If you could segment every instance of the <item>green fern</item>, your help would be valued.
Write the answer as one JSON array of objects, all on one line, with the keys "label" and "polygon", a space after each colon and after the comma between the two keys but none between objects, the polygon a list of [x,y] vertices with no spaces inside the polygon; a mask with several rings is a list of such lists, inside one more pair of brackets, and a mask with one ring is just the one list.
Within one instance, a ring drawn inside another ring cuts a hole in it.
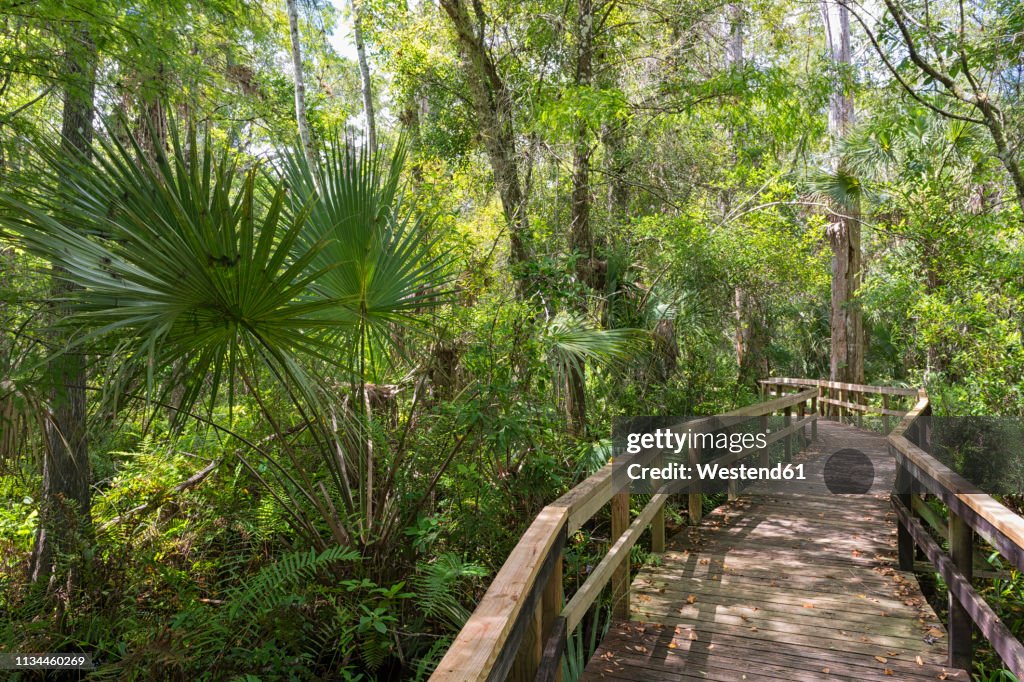
[{"label": "green fern", "polygon": [[292,591],[300,582],[312,580],[321,569],[335,562],[357,560],[360,554],[348,548],[336,546],[319,553],[314,549],[285,554],[277,561],[263,568],[255,575],[228,591],[223,605],[217,611],[203,607],[196,607],[179,614],[173,621],[172,628],[183,634],[184,640],[191,654],[198,659],[225,654],[239,643],[254,639],[263,620],[276,608],[283,604],[293,602],[296,598]]},{"label": "green fern", "polygon": [[334,546],[320,553],[313,549],[286,554],[277,561],[265,567],[254,577],[230,591],[225,611],[229,619],[235,619],[242,615],[266,614],[281,603],[282,599],[287,599],[290,588],[301,581],[311,580],[321,568],[338,561],[351,561],[359,558],[359,553],[347,547]]},{"label": "green fern", "polygon": [[460,583],[467,579],[484,577],[488,574],[485,569],[478,565],[464,562],[458,555],[450,553],[443,553],[430,563],[420,562],[417,567],[417,574],[413,582],[419,606],[428,617],[436,618],[454,630],[458,631],[469,617],[469,611],[460,602],[457,589]]}]

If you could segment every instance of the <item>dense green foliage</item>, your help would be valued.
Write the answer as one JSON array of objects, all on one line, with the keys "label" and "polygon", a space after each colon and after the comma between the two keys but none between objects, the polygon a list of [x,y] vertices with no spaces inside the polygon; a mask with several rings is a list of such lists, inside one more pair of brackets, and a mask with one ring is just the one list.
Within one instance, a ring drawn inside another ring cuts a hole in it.
[{"label": "dense green foliage", "polygon": [[[356,1],[367,43],[379,146],[369,150],[348,3],[301,2],[299,27],[314,161],[298,145],[286,3],[258,1],[0,2],[0,651],[89,651],[101,665],[90,679],[426,679],[536,511],[609,460],[611,420],[619,415],[712,413],[753,401],[760,376],[829,376],[831,231],[839,207],[859,205],[864,273],[855,301],[864,317],[868,383],[927,386],[938,413],[1024,415],[1024,267],[1022,198],[1012,176],[1024,133],[1022,5],[988,0],[970,3],[967,19],[946,1],[904,34],[893,18],[921,12],[918,0],[892,5],[878,22],[853,4],[854,64],[829,59],[819,7],[780,0],[728,4],[660,0],[638,3],[486,0],[463,17],[479,35],[475,44],[457,30],[462,3]],[[91,510],[48,498],[44,472],[54,405],[69,391],[52,369],[65,358],[84,358]],[[569,541],[566,586],[579,585],[606,545],[609,524],[601,515]],[[44,519],[85,514],[88,524],[68,524],[52,574],[32,580],[33,548]],[[94,138],[87,153],[60,136],[66,105],[93,86]],[[600,607],[570,637],[566,679],[572,678],[609,622]],[[840,140],[830,137],[829,102],[836,90],[854,96],[857,122]],[[1024,589],[1014,573],[988,594],[1019,622]],[[940,72],[936,78],[908,56],[908,39]],[[975,672],[987,677],[998,664],[991,656]]]}]

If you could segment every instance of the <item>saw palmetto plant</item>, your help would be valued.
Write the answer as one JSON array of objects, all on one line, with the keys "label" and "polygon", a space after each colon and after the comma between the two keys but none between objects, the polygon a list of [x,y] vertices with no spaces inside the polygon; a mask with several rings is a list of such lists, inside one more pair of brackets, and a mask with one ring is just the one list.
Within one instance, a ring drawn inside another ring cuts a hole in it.
[{"label": "saw palmetto plant", "polygon": [[[103,135],[96,155],[76,158],[57,145],[39,149],[45,164],[42,174],[0,199],[1,223],[26,250],[50,263],[69,286],[61,325],[68,328],[69,349],[86,352],[120,368],[104,382],[130,387],[153,404],[169,407],[175,419],[199,418],[228,431],[237,390],[253,396],[275,433],[273,449],[247,441],[248,453],[264,457],[265,466],[250,468],[289,512],[296,529],[320,546],[323,531],[337,543],[367,542],[383,506],[372,503],[386,496],[376,488],[388,479],[386,457],[367,442],[371,415],[363,408],[366,382],[401,351],[393,342],[422,328],[423,311],[444,301],[444,261],[432,254],[427,221],[406,202],[400,184],[405,151],[400,143],[387,161],[334,139],[317,169],[311,168],[301,153],[283,152],[280,169],[249,164],[231,150],[191,131],[184,140],[172,134],[170,150],[147,162],[136,142]],[[300,416],[297,423],[278,422],[272,403],[284,398]],[[351,389],[343,408],[333,409],[344,398],[326,390],[340,385]],[[312,466],[293,441],[320,454]],[[213,417],[227,398],[228,418]],[[326,416],[341,413],[341,425]]]}]

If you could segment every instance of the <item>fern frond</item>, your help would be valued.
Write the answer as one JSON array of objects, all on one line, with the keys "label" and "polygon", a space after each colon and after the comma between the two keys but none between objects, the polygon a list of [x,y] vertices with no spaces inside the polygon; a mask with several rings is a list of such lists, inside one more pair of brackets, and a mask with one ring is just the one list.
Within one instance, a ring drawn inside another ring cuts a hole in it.
[{"label": "fern frond", "polygon": [[448,552],[440,554],[433,562],[419,562],[413,583],[419,606],[428,617],[436,618],[455,631],[459,630],[469,617],[469,611],[460,601],[458,591],[460,583],[468,579],[483,577],[487,575],[487,570],[476,564],[464,562],[461,557],[453,553]]}]

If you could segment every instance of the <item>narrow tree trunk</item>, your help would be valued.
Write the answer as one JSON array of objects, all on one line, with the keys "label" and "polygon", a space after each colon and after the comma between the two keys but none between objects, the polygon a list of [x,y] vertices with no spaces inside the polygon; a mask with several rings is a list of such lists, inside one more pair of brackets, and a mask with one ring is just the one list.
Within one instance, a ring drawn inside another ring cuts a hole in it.
[{"label": "narrow tree trunk", "polygon": [[728,66],[737,66],[742,64],[744,60],[744,10],[742,5],[737,3],[730,3],[726,8],[729,31],[726,46],[726,58]]},{"label": "narrow tree trunk", "polygon": [[[590,222],[590,195],[589,170],[591,149],[589,128],[585,119],[581,117],[576,124],[573,159],[571,218],[569,237],[569,250],[575,257],[575,267],[577,278],[592,288],[596,286],[593,263],[594,257],[594,246]],[[593,43],[594,11],[593,0],[578,0],[579,22],[579,44],[575,80],[578,87],[588,87],[592,85],[593,75]]]},{"label": "narrow tree trunk", "polygon": [[360,73],[362,97],[363,102],[368,149],[373,150],[377,149],[375,119],[370,72],[366,55],[362,26],[362,20],[363,16],[362,3],[357,0],[352,0],[352,10],[357,57]]},{"label": "narrow tree trunk", "polygon": [[163,106],[166,98],[165,68],[162,62],[157,64],[153,72],[144,78],[140,88],[138,99],[139,116],[136,125],[136,138],[149,164],[154,164],[160,152],[166,149],[168,132],[167,127],[167,117]]},{"label": "narrow tree trunk", "polygon": [[[55,577],[55,565],[61,554],[74,552],[76,543],[87,537],[91,530],[90,468],[86,428],[85,359],[80,353],[64,353],[49,362],[51,410],[46,430],[46,450],[43,463],[43,497],[30,570],[32,581]],[[87,27],[79,26],[73,30],[67,44],[64,68],[67,81],[64,97],[62,128],[63,144],[68,154],[89,154],[92,142],[95,92],[96,46]],[[64,270],[53,268],[52,299],[65,299],[72,288],[63,278]],[[67,576],[69,589],[77,584],[77,571],[72,567]],[[61,305],[58,315],[64,316],[68,311]],[[63,188],[61,192],[69,192],[72,188]],[[59,348],[63,340],[55,339]]]},{"label": "narrow tree trunk", "polygon": [[456,31],[460,51],[466,72],[471,101],[476,115],[481,137],[491,166],[501,201],[506,224],[509,230],[510,252],[510,263],[519,296],[526,299],[534,289],[527,268],[533,256],[532,240],[527,214],[526,198],[520,179],[512,115],[512,98],[491,57],[483,39],[484,25],[477,26],[471,18],[464,0],[441,0],[441,4]]},{"label": "narrow tree trunk", "polygon": [[[591,199],[589,177],[591,148],[589,127],[585,119],[581,117],[576,123],[573,157],[571,216],[568,245],[568,250],[574,258],[574,267],[577,279],[592,289],[598,291],[603,288],[603,283],[599,282],[590,218]],[[579,40],[575,79],[576,86],[589,87],[593,82],[594,8],[593,0],[578,0]],[[572,367],[567,375],[566,408],[570,435],[583,437],[587,431],[586,414],[586,366],[581,362],[579,366]],[[586,300],[580,299],[580,308],[586,309]]]},{"label": "narrow tree trunk", "polygon": [[[411,76],[406,80],[407,88],[403,94],[399,118],[407,138],[410,151],[410,171],[414,187],[418,187],[423,181],[423,165],[420,152],[422,147],[421,130],[421,112],[424,106],[424,100],[421,93],[419,79]],[[404,15],[407,19],[412,20],[412,10],[409,5],[409,0],[404,3]],[[418,10],[423,11],[422,4]]]},{"label": "narrow tree trunk", "polygon": [[[864,378],[864,339],[863,320],[857,295],[861,282],[860,225],[859,201],[854,200],[845,205],[834,205],[827,234],[833,251],[832,276],[830,378],[834,381],[862,383]],[[822,3],[822,13],[830,57],[838,68],[848,69],[851,64],[849,11],[844,5],[832,6],[826,1]],[[834,144],[845,134],[854,121],[854,104],[852,94],[846,92],[843,81],[838,79],[830,100],[829,127]],[[839,169],[843,162],[835,153],[833,159],[834,168]]]},{"label": "narrow tree trunk", "polygon": [[317,166],[311,143],[311,137],[307,113],[305,97],[304,71],[302,62],[300,38],[296,0],[286,0],[287,12],[289,24],[291,51],[294,79],[294,90],[296,113],[296,119],[302,151],[312,171],[315,172]]}]

